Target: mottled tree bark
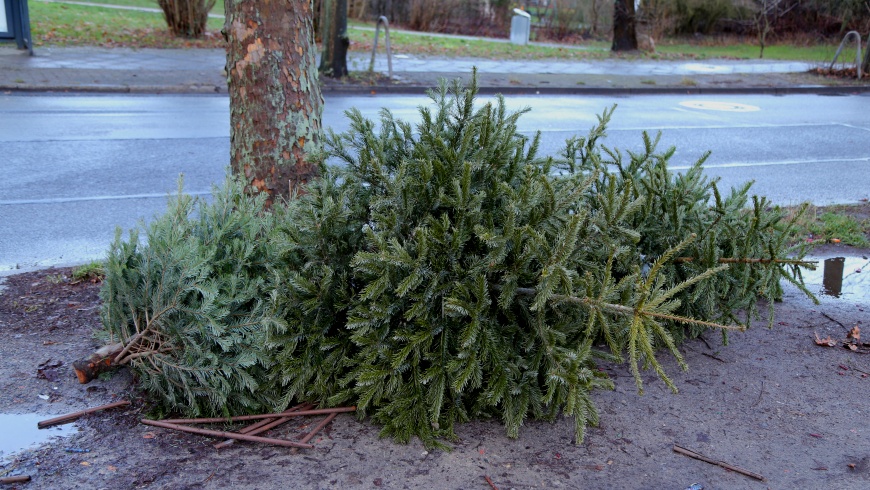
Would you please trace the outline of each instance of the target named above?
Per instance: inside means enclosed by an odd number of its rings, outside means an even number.
[[[637,50],[638,46],[636,30],[636,17],[634,0],[614,0],[614,6],[613,29],[613,36],[612,51],[622,51]]]
[[[306,157],[318,148],[322,134],[321,121],[323,100],[318,83],[310,0],[253,1],[249,0],[225,0],[226,23],[223,30],[228,42],[226,71],[229,85],[231,121],[231,170],[245,180],[247,193],[268,192],[269,206],[277,196],[286,196],[317,175],[317,165],[306,162]]]

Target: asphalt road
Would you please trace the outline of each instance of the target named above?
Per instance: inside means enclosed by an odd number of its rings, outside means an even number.
[[[174,192],[179,174],[184,174],[186,192],[207,195],[212,185],[223,181],[229,161],[229,127],[228,98],[219,96],[98,96],[0,95],[0,165],[4,178],[0,180],[0,272],[82,262],[103,257],[117,225],[126,230],[164,210],[166,194]],[[870,197],[870,96],[827,97],[811,95],[671,96],[599,97],[514,96],[508,99],[509,109],[534,108],[519,121],[521,132],[543,131],[543,154],[554,154],[568,136],[585,134],[605,107],[619,104],[609,128],[606,144],[624,151],[642,148],[641,131],[662,132],[660,150],[673,145],[678,148],[671,162],[673,169],[685,168],[707,151],[713,151],[705,166],[710,175],[720,177],[725,189],[753,179],[755,192],[785,205],[809,200],[817,204],[854,202]],[[374,97],[328,97],[323,123],[339,132],[348,128],[342,112],[354,106],[374,119],[381,107],[388,107],[400,118],[416,120],[418,106],[428,101],[416,96],[382,96]]]

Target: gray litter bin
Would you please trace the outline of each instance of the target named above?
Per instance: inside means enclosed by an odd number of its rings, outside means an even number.
[[[521,9],[514,9],[514,14],[511,22],[510,43],[515,44],[526,45],[529,41],[530,33],[531,15]]]

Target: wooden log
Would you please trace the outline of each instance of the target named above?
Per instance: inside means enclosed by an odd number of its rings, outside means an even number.
[[[122,351],[124,346],[120,342],[102,347],[88,358],[74,362],[73,366],[76,376],[81,384],[86,384],[98,377],[101,373],[106,372],[116,367],[115,358],[118,353]]]
[[[197,434],[215,437],[235,439],[289,447],[309,449],[314,447],[313,445],[292,441],[262,437],[223,431],[210,430],[158,421],[143,419],[140,422],[147,425]]]
[[[76,412],[64,415],[50,419],[38,422],[38,429],[42,429],[57,425],[60,425],[72,422],[84,415],[117,407],[130,405],[129,401],[124,400]]]

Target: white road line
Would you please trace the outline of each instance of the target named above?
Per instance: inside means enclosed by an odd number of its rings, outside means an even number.
[[[170,193],[152,193],[150,194],[137,194],[109,196],[93,196],[77,197],[59,198],[37,199],[15,200],[0,200],[0,205],[44,204],[52,204],[78,202],[107,201],[112,200],[147,199],[151,199],[158,198],[165,199],[174,195]],[[193,191],[195,192],[184,191],[184,195],[201,196],[207,196],[211,195],[211,191]]]
[[[804,160],[785,160],[773,161],[751,162],[734,162],[718,164],[705,164],[703,168],[708,169],[729,168],[750,167],[781,166],[786,165],[800,165],[824,163],[844,163],[857,162],[855,163],[865,162],[870,163],[870,157],[860,157],[858,158],[824,159]],[[684,164],[679,166],[669,166],[669,170],[685,170],[692,167]]]

